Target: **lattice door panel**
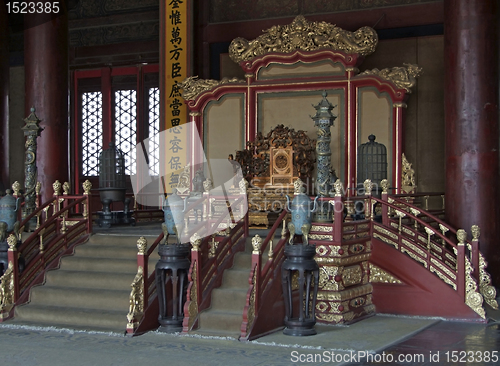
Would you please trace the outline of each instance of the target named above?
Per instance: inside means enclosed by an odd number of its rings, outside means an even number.
[[[130,175],[134,175],[136,172],[136,156],[135,149],[137,142],[137,98],[137,92],[134,90],[117,90],[115,93],[115,146],[124,152],[125,160],[125,174]]]
[[[149,102],[149,145],[148,150],[149,166],[149,174],[153,176],[159,176],[159,135],[160,129],[159,106],[159,99],[160,95],[159,88],[149,88],[148,96]]]
[[[82,172],[84,176],[98,176],[99,155],[102,149],[102,133],[103,129],[102,116],[102,92],[87,92],[82,94],[82,98],[81,102],[82,108],[82,129],[81,133],[82,139]]]

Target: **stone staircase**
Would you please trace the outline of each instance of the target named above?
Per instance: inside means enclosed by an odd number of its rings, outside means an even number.
[[[222,285],[212,291],[211,307],[199,314],[199,328],[191,333],[208,336],[215,336],[235,338],[239,338],[241,325],[243,320],[243,312],[249,287],[249,279],[251,264],[251,235],[245,245],[245,251],[236,253],[234,258],[233,267],[224,271]]]
[[[137,240],[140,235],[127,235],[93,234],[88,242],[76,248],[75,255],[62,258],[60,269],[47,271],[45,285],[34,287],[31,291],[29,304],[16,307],[15,317],[12,323],[19,324],[98,331],[124,332],[126,327],[129,304],[130,286],[137,271]],[[148,272],[153,273],[158,256],[153,254],[150,259]],[[156,236],[148,236],[147,239],[150,244],[155,240]]]

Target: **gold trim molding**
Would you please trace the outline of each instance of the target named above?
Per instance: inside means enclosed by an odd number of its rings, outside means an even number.
[[[191,100],[195,99],[198,95],[206,91],[214,88],[220,85],[232,83],[237,84],[246,83],[246,81],[239,79],[235,77],[230,79],[228,78],[223,78],[222,80],[204,79],[200,79],[196,76],[188,77],[178,84],[182,91],[182,97],[186,100]]]
[[[301,15],[298,15],[290,25],[276,25],[264,31],[262,35],[253,40],[249,41],[240,37],[234,39],[229,46],[229,55],[232,60],[237,63],[251,60],[256,57],[262,56],[272,52],[281,53],[290,53],[296,50],[311,51],[321,49],[331,49],[337,51],[342,51],[348,53],[356,53],[365,56],[374,52],[378,43],[378,36],[375,30],[370,27],[363,27],[354,32],[347,31],[327,22],[310,22]]]
[[[404,63],[402,67],[387,68],[380,70],[376,68],[372,70],[366,70],[358,75],[374,75],[378,76],[383,79],[387,80],[393,83],[397,88],[406,90],[407,93],[411,93],[411,89],[415,86],[416,82],[416,78],[422,74],[422,68],[415,64]]]
[[[371,263],[369,264],[370,268],[370,282],[373,283],[385,283],[398,284],[402,284],[403,282],[392,274]]]

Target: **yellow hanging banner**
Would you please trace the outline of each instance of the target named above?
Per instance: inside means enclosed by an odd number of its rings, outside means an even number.
[[[178,84],[184,80],[187,76],[188,68],[188,8],[187,4],[189,0],[166,0],[165,13],[165,35],[164,54],[165,70],[164,74],[165,80],[165,129],[182,125],[187,122],[187,107],[182,99]]]
[[[188,6],[189,0],[164,0],[165,8],[164,21],[165,29],[163,48],[164,76],[164,88],[165,134],[161,136],[164,144],[164,155],[163,188],[165,193],[171,194],[178,184],[180,175],[188,161],[188,138],[185,125],[188,119],[188,110],[180,91],[178,84],[186,78],[188,73]]]

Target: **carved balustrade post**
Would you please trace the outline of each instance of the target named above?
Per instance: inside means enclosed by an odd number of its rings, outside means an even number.
[[[335,243],[340,243],[342,239],[343,222],[344,212],[344,204],[342,199],[343,191],[343,185],[339,178],[334,184],[335,195],[333,201],[329,201],[333,203],[333,213],[334,233],[333,237]]]
[[[25,204],[23,210],[22,217],[24,218],[30,215],[36,208],[36,194],[37,172],[36,158],[37,148],[37,144],[36,140],[40,133],[43,129],[39,125],[40,120],[35,113],[35,108],[31,108],[31,113],[28,117],[24,119],[25,124],[22,128],[24,135],[26,139],[25,144],[25,191],[24,198]],[[27,230],[31,231],[35,230],[36,224],[36,217],[30,220]]]
[[[147,251],[148,245],[146,237],[140,237],[137,242],[138,253],[137,256],[137,262],[138,268],[142,266],[144,274],[142,281],[144,288],[144,298],[147,299],[149,295],[148,292],[148,286],[147,282],[148,276],[148,258]]]
[[[262,257],[261,254],[261,249],[263,241],[259,235],[255,235],[252,239],[252,267],[255,271],[253,279],[254,291],[254,308],[256,313],[259,308],[260,300],[260,274]]]
[[[90,205],[90,194],[92,186],[91,181],[87,180],[83,183],[84,195],[86,199],[83,204],[83,217],[88,220],[87,221],[87,229],[88,233],[92,233],[92,217]]]
[[[380,184],[382,188],[381,198],[383,202],[388,202],[388,195],[389,183],[387,179],[383,179]],[[389,212],[388,207],[386,204],[382,204],[382,208],[381,212],[382,218],[382,224],[385,226],[389,226]]]
[[[202,257],[200,251],[200,246],[202,242],[202,238],[196,233],[190,238],[190,242],[192,246],[191,255],[191,263],[194,264],[193,273],[195,270],[196,278],[192,279],[194,283],[192,284],[195,288],[196,298],[195,300],[196,304],[197,309],[201,303],[203,290],[202,285],[202,275],[201,271],[202,265],[202,261],[201,263]]]
[[[479,243],[480,229],[478,225],[472,225],[471,230],[472,238],[470,250],[470,258],[473,270],[473,276],[476,280],[479,285],[481,281],[480,270],[480,260]]]
[[[465,230],[459,229],[456,234],[458,242],[456,254],[457,258],[457,291],[460,296],[465,299],[466,289],[466,273],[465,254],[466,256],[465,249],[465,242],[467,234]]]
[[[479,248],[479,243],[480,229],[478,225],[473,225],[471,228],[472,237],[471,248],[471,259],[473,267],[475,279],[479,286],[479,291],[483,297],[485,302],[493,308],[498,310],[499,306],[497,300],[496,301],[497,295],[496,290],[492,283],[491,275],[486,271],[487,264],[485,259]]]
[[[12,264],[12,286],[13,284],[12,291],[12,297],[14,304],[19,298],[20,293],[19,278],[19,265],[18,260],[19,256],[17,250],[18,239],[15,235],[11,234],[8,236],[7,241],[9,247],[8,252],[8,257],[9,265]]]
[[[365,192],[365,194],[367,197],[365,200],[365,219],[369,220],[373,220],[373,211],[371,195],[372,195],[373,184],[370,179],[366,179],[363,184]]]

